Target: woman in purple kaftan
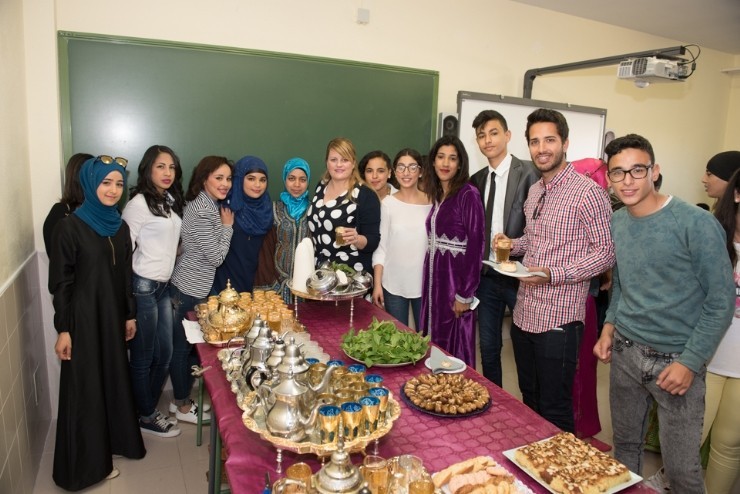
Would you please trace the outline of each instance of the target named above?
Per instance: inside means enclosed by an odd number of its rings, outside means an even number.
[[[426,222],[429,244],[424,265],[423,292],[421,304],[421,329],[424,334],[431,334],[431,341],[475,369],[475,316],[470,307],[478,287],[484,249],[484,236],[485,228],[484,211],[478,190],[468,182],[468,157],[463,145],[457,137],[444,136],[435,143],[429,154],[435,172],[427,174],[424,188],[435,201]]]

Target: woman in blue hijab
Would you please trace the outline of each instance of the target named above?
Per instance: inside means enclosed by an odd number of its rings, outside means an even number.
[[[285,189],[280,195],[280,200],[274,203],[274,211],[276,238],[276,242],[274,258],[279,284],[279,292],[287,303],[291,303],[291,292],[286,283],[291,279],[295,252],[297,246],[301,240],[309,236],[306,212],[309,205],[307,188],[310,180],[310,166],[304,159],[296,157],[288,160],[284,166],[282,176]]]
[[[216,272],[212,293],[217,294],[225,288],[228,280],[234,290],[240,292],[252,292],[255,275],[257,270],[259,253],[265,236],[273,225],[273,206],[267,191],[268,179],[267,166],[259,157],[246,156],[235,162],[232,188],[227,196],[225,205],[233,211],[235,219],[234,230],[227,256]]]
[[[59,336],[54,349],[61,362],[59,405],[53,476],[55,483],[64,489],[77,491],[119,474],[112,464],[112,454],[137,459],[146,453],[139,428],[130,379],[126,344],[136,333],[135,305],[132,289],[132,248],[129,228],[121,219],[117,206],[125,187],[125,159],[100,156],[86,160],[80,171],[80,181],[84,194],[84,202],[73,213],[59,221],[54,230],[50,250],[49,289],[53,296],[54,324]]]

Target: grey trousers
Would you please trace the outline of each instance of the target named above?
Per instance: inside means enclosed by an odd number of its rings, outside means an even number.
[[[639,474],[642,468],[644,440],[648,424],[648,413],[654,399],[658,405],[658,412],[661,449],[665,471],[670,481],[672,493],[704,494],[705,490],[700,462],[701,437],[704,411],[705,384],[706,368],[697,374],[685,395],[672,395],[657,386],[656,380],[662,370],[674,361],[681,354],[664,354],[630,340],[615,331],[610,372],[610,403],[614,435],[615,457],[633,471]]]

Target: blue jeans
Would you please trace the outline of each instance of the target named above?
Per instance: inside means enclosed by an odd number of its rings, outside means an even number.
[[[420,307],[421,297],[412,299],[392,294],[383,287],[384,305],[385,311],[408,327],[409,321],[409,307],[411,307],[415,325],[415,328],[419,328]]]
[[[149,417],[153,415],[167,377],[173,349],[172,336],[172,307],[170,299],[168,283],[151,280],[133,274],[133,290],[137,305],[137,330],[134,338],[129,342],[131,379],[134,397],[139,415],[143,417]]]
[[[512,323],[511,336],[520,388],[524,403],[544,418],[563,430],[569,432],[575,432],[572,396],[573,383],[584,324],[578,320],[541,333],[532,333],[523,331]]]
[[[478,309],[479,337],[480,341],[481,361],[483,374],[486,378],[502,388],[502,367],[501,362],[502,340],[502,324],[507,306],[513,313],[516,302],[519,283],[517,279],[499,274],[485,266],[486,274],[481,275],[479,287],[476,294],[480,302]]]
[[[663,370],[679,357],[681,353],[667,354],[657,352],[649,347],[630,340],[616,331],[614,337],[610,370],[610,404],[612,417],[615,458],[637,473],[642,473],[643,445],[648,423],[648,413],[654,400],[658,405],[659,434],[664,467],[674,493],[705,493],[700,460],[700,453],[704,408],[706,368],[695,375],[692,384],[683,396],[669,394],[657,386],[656,379]]]
[[[203,300],[190,296],[182,292],[175,286],[171,284],[170,295],[174,311],[173,334],[173,353],[170,365],[170,376],[173,388],[174,401],[176,405],[181,406],[188,404],[194,380],[191,367],[199,363],[197,356],[192,345],[187,341],[182,321],[187,316],[187,312],[193,311],[195,306]]]

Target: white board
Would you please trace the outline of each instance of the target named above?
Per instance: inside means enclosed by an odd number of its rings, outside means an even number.
[[[531,159],[524,134],[528,115],[537,108],[547,108],[557,110],[565,116],[569,127],[569,146],[566,160],[572,161],[584,158],[600,158],[603,154],[603,142],[606,125],[606,109],[581,106],[497,95],[459,91],[457,105],[459,120],[459,136],[465,147],[470,159],[470,174],[486,166],[487,161],[478,148],[472,123],[475,117],[483,110],[495,110],[502,114],[506,120],[511,134],[508,151],[520,159],[527,160]]]

